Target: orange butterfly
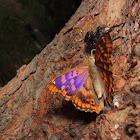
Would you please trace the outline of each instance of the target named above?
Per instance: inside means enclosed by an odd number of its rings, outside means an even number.
[[[110,105],[111,101],[111,97],[113,86],[113,81],[111,69],[111,62],[110,58],[111,56],[112,46],[111,39],[109,33],[109,27],[104,27],[103,29],[105,30],[96,41],[96,45],[95,60],[93,57],[93,51],[91,51],[91,56],[89,60],[89,65],[84,67],[76,68],[69,70],[62,74],[56,77],[46,85],[46,87],[47,91],[51,94],[58,94],[62,95],[65,99],[65,100],[72,101],[72,102],[77,109],[87,112],[94,112],[99,113],[104,107],[104,103],[105,101],[109,103]]]

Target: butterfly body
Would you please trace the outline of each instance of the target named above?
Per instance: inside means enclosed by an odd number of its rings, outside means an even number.
[[[90,76],[92,80],[92,84],[94,88],[94,90],[98,98],[102,98],[103,95],[105,98],[106,91],[104,87],[105,87],[103,82],[103,78],[101,76],[99,72],[99,68],[95,65],[95,59],[92,57],[90,57],[88,69]]]
[[[92,55],[89,60],[89,65],[84,67],[77,68],[71,69],[67,71],[56,77],[52,80],[46,85],[46,90],[51,94],[59,94],[63,96],[65,100],[72,101],[73,105],[78,109],[87,112],[94,112],[99,113],[104,107],[104,101],[111,103],[111,95],[113,87],[113,81],[111,69],[111,59],[110,61],[112,44],[110,42],[110,35],[106,32],[101,38],[96,48],[95,59],[94,59]]]

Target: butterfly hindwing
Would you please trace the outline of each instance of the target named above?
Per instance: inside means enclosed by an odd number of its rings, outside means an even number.
[[[57,94],[62,94],[66,100],[71,100],[75,95],[78,90],[83,84],[85,81],[88,74],[88,67],[82,67],[84,68],[77,69],[73,69],[62,74],[58,76],[54,79],[48,84],[47,83],[46,89],[52,94],[54,94],[59,93]]]
[[[109,104],[111,104],[112,96],[111,97],[113,90],[113,79],[112,72],[103,70],[104,69],[100,69],[99,72],[103,80],[105,87],[107,96],[106,94],[106,98],[107,98]]]
[[[100,101],[97,97],[94,91],[92,84],[91,78],[92,77],[88,76],[83,84],[76,94],[74,98],[72,100],[73,103],[76,108],[83,111],[90,112],[94,112],[99,113],[100,111],[104,106],[104,101],[101,99]]]

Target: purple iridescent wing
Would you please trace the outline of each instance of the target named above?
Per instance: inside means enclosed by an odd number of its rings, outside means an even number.
[[[72,69],[58,76],[47,84],[46,88],[49,93],[52,94],[59,94],[63,95],[66,100],[72,100],[77,92],[83,85],[83,84],[85,81],[88,74],[88,67],[81,67],[83,68]]]

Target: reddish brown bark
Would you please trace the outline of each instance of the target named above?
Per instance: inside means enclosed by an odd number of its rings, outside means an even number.
[[[135,0],[94,0],[96,1],[88,0],[84,0],[66,25],[54,39],[40,54],[35,57],[29,65],[25,65],[18,70],[16,76],[4,87],[0,89],[0,139],[68,139],[124,139],[136,139],[140,138],[140,94],[140,73],[139,69],[140,65],[140,50],[139,45],[140,31],[138,22],[139,1]],[[110,111],[101,113],[98,115],[95,113],[86,113],[75,109],[71,102],[64,101],[60,96],[56,96],[48,95],[44,88],[51,78],[58,75],[63,71],[77,65],[83,65],[90,54],[85,53],[85,47],[84,38],[87,31],[96,31],[96,28],[101,25],[106,25],[110,27],[121,23],[125,21],[125,25],[117,28],[111,32],[112,39],[119,37],[117,36],[125,37],[124,39],[120,38],[114,41],[113,42],[113,48],[112,57],[114,81],[115,86],[113,95],[116,102],[119,104],[117,109],[110,110]]]

